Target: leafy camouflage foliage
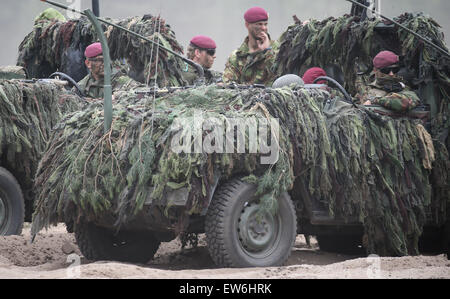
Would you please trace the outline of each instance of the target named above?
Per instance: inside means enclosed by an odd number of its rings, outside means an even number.
[[[288,28],[280,38],[280,49],[274,66],[279,75],[292,73],[302,75],[309,67],[318,66],[324,68],[333,64],[341,67],[344,77],[344,87],[353,96],[359,91],[356,84],[362,80],[371,83],[368,78],[372,69],[372,59],[380,51],[389,50],[401,55],[402,65],[407,67],[402,75],[408,86],[418,94],[423,104],[429,105],[431,114],[430,132],[433,139],[436,156],[431,172],[432,190],[431,204],[428,200],[421,201],[417,206],[417,201],[409,197],[405,203],[399,203],[405,199],[396,191],[390,195],[392,203],[387,205],[386,196],[376,196],[375,190],[371,190],[370,204],[378,207],[372,206],[364,223],[380,224],[384,221],[381,230],[366,227],[366,233],[370,232],[368,248],[370,252],[385,254],[398,254],[417,253],[414,244],[426,213],[429,222],[443,224],[450,216],[450,204],[448,151],[450,147],[449,128],[450,60],[434,48],[427,46],[416,37],[402,29],[376,20],[366,20],[362,23],[358,17],[346,15],[338,18],[331,17],[322,21],[311,20],[306,24],[298,22]],[[442,48],[447,49],[440,26],[430,16],[406,13],[395,18],[396,21],[431,41]],[[392,210],[385,212],[384,207],[394,204],[393,200],[397,201],[398,207],[393,209],[402,213],[392,218]],[[405,179],[395,175],[384,173],[389,180],[389,184],[397,184]],[[413,210],[422,210],[422,216],[405,216]],[[403,139],[397,139],[404,146],[411,147],[415,142],[408,143]],[[407,178],[405,192],[411,192],[409,174]],[[379,144],[374,148],[385,148],[385,141],[378,139]],[[404,172],[411,167],[402,163],[398,164]],[[401,230],[409,231],[408,235],[395,233]],[[383,178],[376,186],[383,186],[385,181]],[[351,202],[352,196],[341,202]],[[386,161],[379,155],[381,164]],[[375,134],[370,140],[378,140]],[[374,173],[380,173],[378,169],[373,168]],[[406,133],[398,130],[399,136]],[[400,152],[409,154],[409,150]],[[362,145],[359,142],[355,149]],[[336,134],[343,134],[337,130]],[[384,234],[389,231],[389,235]]]
[[[419,121],[404,117],[394,118],[377,114],[366,109],[339,102],[331,109],[323,109],[330,95],[323,90],[254,88],[236,89],[213,86],[178,90],[156,99],[130,90],[116,91],[112,129],[103,133],[103,108],[101,102],[94,102],[84,109],[68,115],[55,128],[37,172],[35,184],[38,195],[32,229],[34,235],[43,227],[60,222],[99,221],[105,217],[115,219],[116,229],[129,223],[143,210],[146,200],[170,213],[174,205],[165,198],[166,192],[184,187],[189,191],[188,201],[174,226],[186,230],[186,215],[198,215],[207,205],[215,175],[220,175],[223,181],[238,176],[257,184],[263,212],[275,212],[278,194],[300,186],[299,208],[306,212],[316,201],[324,206],[331,217],[345,220],[356,218],[364,225],[367,252],[383,255],[416,254],[418,240],[425,222],[430,220],[441,225],[449,216],[448,152],[441,139],[431,137]],[[353,61],[358,60],[358,65],[369,69],[371,58],[387,44],[375,32],[376,22],[359,23],[356,19],[345,16],[337,19],[331,18],[322,22],[312,21],[307,25],[293,24],[281,38],[281,47],[276,66],[278,73],[299,73],[308,66],[336,63],[343,66],[348,89],[352,90],[355,73]],[[180,153],[172,152],[172,142],[177,134],[188,135],[195,121],[175,130],[172,125],[182,119],[192,119],[199,110],[205,117],[225,121],[235,118],[278,118],[280,125],[279,158],[274,165],[264,165],[259,162],[260,155],[247,153]],[[435,58],[440,55],[427,48],[424,69],[438,75],[437,86],[443,94],[447,91],[448,70],[446,64],[437,64]],[[448,96],[436,102],[437,112],[432,128],[433,135],[448,124]],[[423,16],[404,15],[400,22],[414,28],[427,24],[433,29],[425,31],[442,41],[435,24]],[[396,52],[403,46],[409,51],[405,56],[408,62],[415,63],[418,53],[406,46],[420,45],[408,36],[396,36],[388,41],[400,40],[404,44],[387,47]],[[168,84],[180,83],[166,78],[177,78],[177,72],[164,65],[170,57],[163,57],[161,68],[175,76],[157,75]],[[130,61],[157,61],[149,58],[156,54],[153,50],[144,55],[139,52]],[[136,40],[130,39],[119,44],[139,48],[142,44]],[[126,55],[117,46],[118,56]]]
[[[81,80],[87,73],[84,63],[84,50],[90,44],[97,41],[95,30],[86,17],[65,21],[53,19],[47,19],[37,20],[32,32],[27,35],[20,45],[17,65],[24,67],[31,78],[45,78],[56,71],[67,73],[77,81]],[[134,37],[122,30],[103,24],[108,41],[112,60],[126,60],[131,77],[142,82],[147,82],[156,79],[159,86],[177,86],[185,84],[181,71],[181,65],[185,64],[177,57],[149,43]],[[178,53],[183,53],[182,46],[176,41],[174,33],[162,18],[148,15],[141,17],[133,17],[121,20],[107,20],[144,36]],[[154,75],[157,69],[159,75]]]
[[[103,112],[101,104],[95,103],[66,117],[55,130],[38,170],[35,186],[39,192],[36,211],[33,220],[33,234],[42,228],[60,221],[77,223],[80,219],[96,221],[107,215],[116,219],[117,228],[131,221],[142,210],[146,199],[153,198],[152,204],[163,207],[170,214],[172,203],[164,201],[165,192],[183,187],[189,188],[189,199],[182,215],[199,214],[207,205],[214,176],[218,173],[224,181],[237,175],[257,184],[263,211],[274,212],[277,206],[275,198],[282,192],[291,190],[295,184],[305,184],[301,205],[308,206],[312,200],[320,199],[334,217],[357,217],[364,225],[369,240],[368,250],[381,254],[404,254],[417,252],[417,240],[426,219],[426,211],[432,200],[431,162],[446,158],[434,156],[435,151],[427,133],[418,121],[405,118],[398,119],[377,115],[363,108],[357,109],[345,103],[338,105],[335,111],[323,111],[323,104],[328,98],[327,92],[321,90],[293,89],[249,89],[239,90],[211,86],[177,91],[157,99],[154,103],[151,97],[139,97],[132,92],[122,91],[115,93],[114,114],[111,132],[103,133]],[[191,118],[199,111],[203,111],[205,117],[224,121],[239,117],[278,118],[280,123],[279,158],[274,165],[262,165],[257,154],[243,153],[201,153],[179,154],[172,151],[172,139],[181,132],[188,132],[190,122],[181,129],[174,130],[172,124],[178,120]],[[438,211],[442,214],[442,197]],[[445,181],[439,186],[445,190]]]
[[[450,150],[450,140],[446,134],[450,126],[449,112],[450,76],[450,60],[445,58],[442,53],[431,47],[425,46],[421,40],[398,27],[387,28],[381,20],[367,20],[360,22],[359,17],[345,15],[338,18],[331,17],[321,21],[317,20],[311,20],[306,24],[298,22],[288,27],[280,38],[280,49],[274,66],[278,74],[286,74],[290,73],[302,75],[309,68],[315,66],[324,67],[334,64],[341,67],[345,78],[344,86],[351,95],[355,95],[358,90],[356,85],[359,80],[358,74],[362,74],[367,77],[372,69],[372,59],[379,52],[383,50],[390,50],[402,56],[403,65],[409,66],[408,72],[403,74],[408,86],[415,90],[421,90],[419,95],[424,103],[431,105],[432,117],[432,135],[445,143]],[[421,14],[414,14],[406,13],[395,18],[394,20],[431,41],[442,48],[447,49],[440,26],[431,17]],[[438,97],[431,97],[426,93],[427,89],[434,89],[438,92]],[[422,63],[419,63],[422,51]]]
[[[82,101],[79,97],[65,91],[63,87],[55,83],[38,81],[33,83],[19,80],[0,80],[0,165],[14,174],[22,186],[26,200],[32,199],[33,180],[40,159],[45,149],[51,134],[51,130],[66,113],[80,109]]]
[[[269,167],[259,163],[258,154],[216,153],[208,155],[204,153],[178,154],[171,150],[172,138],[178,131],[171,126],[176,119],[188,120],[188,124],[193,125],[195,113],[203,111],[205,120],[214,117],[219,120],[236,117],[266,117],[259,103],[276,99],[286,101],[291,100],[287,92],[266,92],[262,90],[235,91],[212,86],[195,89],[182,90],[156,100],[154,115],[152,97],[139,97],[132,92],[122,91],[115,93],[114,113],[111,131],[103,135],[103,119],[102,104],[94,103],[86,109],[75,113],[65,118],[55,132],[40,165],[35,185],[39,190],[39,197],[33,223],[35,233],[44,226],[61,221],[78,221],[81,217],[93,220],[104,213],[112,213],[117,221],[117,226],[128,222],[141,210],[146,199],[153,198],[155,203],[165,206],[169,212],[171,204],[164,202],[164,192],[186,186],[190,192],[189,200],[186,207],[186,214],[199,213],[205,206],[216,172],[225,178],[240,174],[244,176],[255,174],[260,184],[259,192],[268,211],[276,208],[275,198],[292,184],[292,177],[288,168],[290,152],[282,151],[277,163]],[[283,148],[288,148],[288,141],[281,137],[278,142],[286,144]],[[189,130],[186,125],[182,130]],[[155,188],[150,192],[150,185]]]

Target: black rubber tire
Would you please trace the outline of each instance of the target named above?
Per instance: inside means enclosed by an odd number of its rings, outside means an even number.
[[[446,247],[446,251],[447,259],[450,260],[450,241],[447,241]]]
[[[82,223],[75,226],[75,237],[79,248],[82,254],[89,260],[109,260],[125,262],[140,263],[146,263],[153,258],[159,247],[160,243],[151,232],[145,231],[121,231],[116,234],[112,230],[98,226],[92,223]]]
[[[419,239],[418,244],[418,249],[421,254],[434,254],[443,253],[446,247],[444,237],[444,228],[430,228],[424,227],[423,232]]]
[[[21,234],[24,221],[25,205],[21,188],[14,176],[4,168],[0,166],[0,235],[17,235]]]
[[[71,222],[65,222],[66,227],[66,231],[69,233],[74,233],[74,225],[73,221],[69,221]]]
[[[264,216],[264,224],[269,223],[266,227],[272,228],[267,238],[256,232],[257,239],[261,236],[266,240],[264,245],[248,245],[251,241],[244,242],[243,239],[251,239],[252,230],[248,229],[248,235],[240,228],[245,227],[250,228],[254,222],[252,216],[259,209],[255,198],[256,186],[239,180],[233,180],[221,186],[214,196],[208,210],[205,221],[205,232],[209,252],[216,265],[222,267],[260,267],[279,266],[284,264],[290,255],[297,235],[296,230],[297,226],[295,209],[289,195],[285,192],[278,200],[278,211],[273,217],[268,214]],[[243,215],[247,215],[248,221],[243,220]],[[262,224],[258,223],[255,227]]]
[[[356,255],[363,254],[366,252],[362,246],[362,236],[358,235],[334,234],[336,235],[325,234],[323,235],[317,235],[316,237],[320,250],[329,252],[345,254],[349,254]]]
[[[448,220],[445,225],[443,230],[442,241],[444,244],[444,252],[446,253],[448,261],[449,259],[450,261],[450,220]],[[450,217],[450,214],[446,214],[449,215],[446,217]]]

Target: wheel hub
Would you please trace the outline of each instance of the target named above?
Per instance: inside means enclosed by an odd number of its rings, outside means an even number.
[[[268,213],[259,213],[260,205],[254,204],[244,208],[239,219],[239,236],[241,243],[246,250],[254,252],[263,250],[269,248],[276,234],[275,225],[276,225],[273,216]]]

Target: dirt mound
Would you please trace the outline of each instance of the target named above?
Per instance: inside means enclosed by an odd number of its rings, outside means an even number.
[[[22,235],[0,237],[0,278],[132,278],[175,279],[200,278],[204,279],[311,278],[450,278],[450,262],[445,255],[425,256],[389,257],[373,257],[342,255],[319,250],[316,240],[312,238],[310,247],[306,245],[304,237],[299,235],[290,257],[285,266],[281,267],[231,269],[227,268],[217,268],[210,257],[207,249],[204,235],[200,235],[197,247],[188,246],[182,249],[181,241],[177,239],[167,243],[162,243],[154,258],[148,264],[133,264],[104,261],[94,262],[85,259],[76,245],[74,235],[67,232],[63,224],[51,228],[38,234],[32,244],[30,237],[30,225],[26,223]]]
[[[0,237],[0,265],[6,262],[13,265],[23,267],[32,267],[49,263],[60,263],[66,260],[68,254],[75,253],[81,255],[76,245],[74,235],[67,233],[65,225],[60,225],[38,234],[32,243],[29,231],[29,224],[25,224],[23,232],[21,235],[6,236]]]

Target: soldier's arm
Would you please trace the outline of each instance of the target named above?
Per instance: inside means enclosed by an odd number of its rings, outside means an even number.
[[[371,101],[373,105],[374,104],[380,105],[388,109],[395,111],[401,112],[408,111],[414,108],[419,105],[420,101],[419,97],[412,91],[403,91],[401,92],[394,92],[390,93],[383,97],[376,98]]]
[[[224,83],[228,83],[235,82],[240,83],[239,80],[239,73],[240,73],[236,65],[232,55],[228,60],[225,67],[223,75],[223,81]]]
[[[275,64],[276,57],[279,49],[278,43],[276,41],[272,41],[271,46],[255,56],[255,61],[261,61],[261,68],[257,67],[255,81],[263,84],[270,87],[278,75],[276,71]]]

